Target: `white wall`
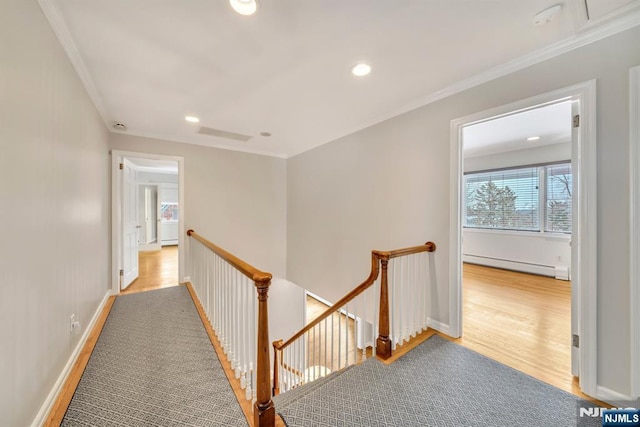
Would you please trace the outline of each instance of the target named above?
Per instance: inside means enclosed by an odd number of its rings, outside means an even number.
[[[463,261],[483,265],[555,277],[559,272],[555,269],[564,269],[564,273],[569,274],[571,263],[571,255],[570,236],[565,235],[507,231],[476,229],[465,229],[463,233]],[[563,278],[568,280],[568,277],[557,277]]]
[[[595,78],[598,82],[597,136],[598,186],[598,384],[626,395],[630,390],[629,277],[628,116],[628,69],[640,63],[640,27],[627,31],[457,94],[391,119],[290,159],[288,163],[288,278],[329,300],[336,300],[367,276],[370,249],[391,249],[432,240],[438,245],[435,257],[437,283],[433,290],[432,317],[445,324],[449,323],[449,238],[450,120]]]
[[[306,291],[296,284],[281,278],[274,277],[269,291],[268,309],[269,313],[269,336],[271,342],[282,339],[288,339],[305,325],[306,319]],[[271,358],[273,356],[272,351],[270,351]]]
[[[557,276],[556,268],[563,269],[570,275],[571,258],[570,235],[561,235],[555,234],[485,230],[465,228],[463,232],[463,261],[472,263],[550,276]],[[500,168],[533,165],[558,161],[571,160],[571,141],[567,142],[541,146],[522,150],[518,150],[464,158],[464,172],[481,171]]]
[[[110,137],[110,147],[115,150],[158,154],[184,157],[185,181],[185,206],[181,208],[186,229],[193,229],[208,239],[258,268],[284,278],[286,269],[286,161],[282,159],[175,142],[113,133]]]
[[[0,343],[0,424],[8,426],[26,426],[31,424],[64,367],[96,309],[108,291],[109,229],[109,167],[107,131],[36,1],[32,0],[2,0],[0,22],[0,201]],[[70,316],[73,312],[82,325],[82,332],[70,334]]]

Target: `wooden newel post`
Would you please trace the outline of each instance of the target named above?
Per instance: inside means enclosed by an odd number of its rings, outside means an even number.
[[[268,291],[271,281],[271,274],[265,274],[258,277],[254,276],[254,280],[258,295],[258,325],[257,348],[257,368],[256,375],[257,379],[256,392],[257,397],[254,407],[254,427],[273,427],[275,424],[275,408],[271,398],[270,357],[269,350],[270,344],[269,340],[268,321]]]
[[[381,280],[380,295],[379,318],[379,335],[376,342],[376,352],[377,356],[385,360],[392,356],[391,342],[389,337],[390,329],[389,310],[388,287],[388,273],[387,275],[389,257],[387,256],[380,257],[381,267]]]

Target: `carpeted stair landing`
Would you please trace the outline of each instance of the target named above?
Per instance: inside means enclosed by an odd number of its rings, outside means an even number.
[[[324,426],[358,427],[363,426],[488,426],[526,426],[530,427],[565,426],[601,426],[600,418],[578,418],[579,408],[596,406],[588,402],[442,338],[434,336],[389,366],[370,358],[362,364],[324,378],[316,384],[312,383],[295,389],[273,399],[277,410],[289,427]]]
[[[246,420],[222,368],[186,287],[179,286],[159,290],[117,297],[62,423],[64,426],[247,426]]]

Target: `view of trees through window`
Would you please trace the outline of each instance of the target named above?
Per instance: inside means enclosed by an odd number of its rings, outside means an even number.
[[[465,188],[465,210],[464,225],[468,227],[511,230],[536,231],[571,233],[571,201],[572,179],[570,162],[550,165],[509,169],[465,174],[464,184]]]

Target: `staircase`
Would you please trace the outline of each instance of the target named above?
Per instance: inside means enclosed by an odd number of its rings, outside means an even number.
[[[288,339],[273,342],[273,379],[269,374],[269,328],[267,301],[272,275],[259,270],[192,231],[188,230],[188,253],[192,286],[243,391],[247,402],[252,402],[253,426],[273,426],[276,422],[275,411],[282,413],[311,394],[358,370],[375,367],[381,364],[373,355],[382,360],[389,360],[397,347],[426,331],[429,318],[429,289],[435,274],[433,253],[437,247],[432,243],[390,251],[372,251],[370,275],[359,285]]]

